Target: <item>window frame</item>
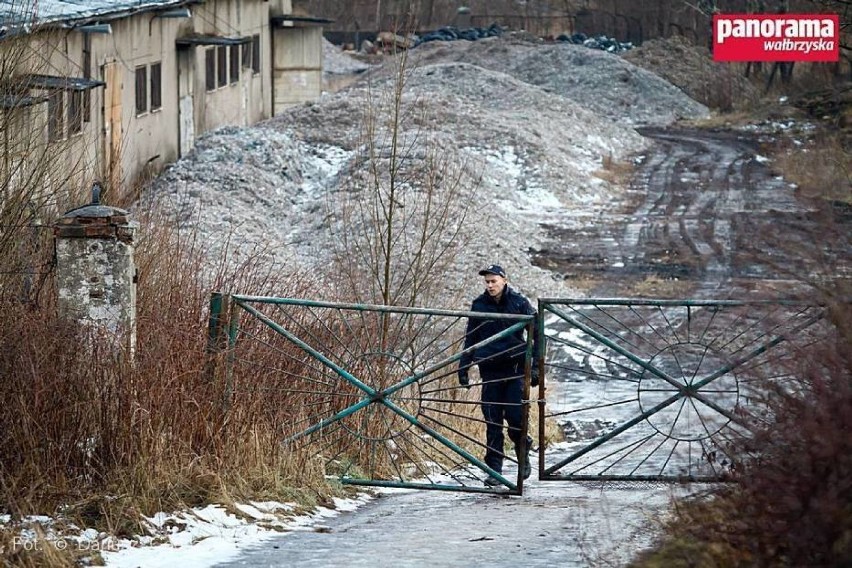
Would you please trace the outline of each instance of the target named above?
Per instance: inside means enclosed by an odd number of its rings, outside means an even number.
[[[67,135],[70,137],[82,133],[84,120],[83,111],[83,107],[84,101],[83,92],[79,90],[74,89],[67,91],[68,95],[67,114]]]
[[[252,36],[251,48],[252,54],[251,63],[252,61],[252,70],[254,75],[260,74],[261,70],[261,39],[259,33]]]
[[[141,116],[149,112],[148,81],[148,65],[142,65],[135,68],[135,108],[136,116]]]
[[[216,65],[217,87],[220,88],[228,85],[228,71],[227,62],[228,50],[226,45],[219,45],[216,49]]]
[[[149,75],[150,94],[149,99],[150,103],[149,105],[151,113],[162,109],[162,62],[158,62],[150,64]]]
[[[229,79],[231,86],[240,82],[240,44],[234,44],[230,46],[229,53]]]
[[[65,121],[66,117],[64,109],[64,90],[60,89],[55,89],[48,92],[47,111],[47,122],[48,140],[52,142],[57,141],[65,140]]]
[[[205,86],[208,93],[216,90],[217,77],[216,72],[216,47],[210,47],[205,50]]]

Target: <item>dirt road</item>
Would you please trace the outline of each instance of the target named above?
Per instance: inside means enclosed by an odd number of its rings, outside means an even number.
[[[752,291],[773,290],[781,294],[791,289],[794,279],[807,276],[825,267],[818,264],[828,259],[834,271],[849,274],[848,251],[834,249],[829,241],[816,248],[814,238],[820,234],[820,214],[796,199],[795,188],[773,171],[767,158],[761,154],[761,136],[724,131],[668,129],[645,129],[640,132],[655,141],[655,149],[640,158],[630,189],[603,210],[567,215],[563,223],[548,226],[553,242],[543,250],[534,251],[538,264],[586,284],[591,296],[653,296],[727,299],[742,296]],[[830,223],[849,224],[848,215],[838,210]]]
[[[804,243],[815,222],[808,210],[796,201],[794,188],[778,177],[760,154],[758,140],[731,133],[691,130],[648,130],[643,133],[657,141],[654,149],[640,159],[630,190],[612,203],[596,211],[566,211],[560,219],[547,220],[552,243],[535,253],[538,263],[571,279],[586,282],[592,295],[619,295],[727,298],[766,288],[789,287],[791,273],[812,269],[802,259],[785,256],[787,240],[757,258],[754,243],[779,228],[789,240]],[[649,517],[666,509],[674,491],[688,491],[682,486],[543,482],[532,479],[521,498],[420,491],[386,494],[357,512],[344,514],[314,531],[284,535],[224,566],[534,566],[620,566],[653,540],[655,524]],[[833,251],[846,265],[849,251]]]

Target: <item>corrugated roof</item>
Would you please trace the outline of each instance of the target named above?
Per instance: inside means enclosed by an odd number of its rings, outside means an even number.
[[[76,20],[106,19],[141,11],[186,4],[188,0],[0,0],[0,26],[16,27],[22,25],[46,24],[61,22],[72,22]]]
[[[85,90],[107,85],[101,81],[87,78],[58,76],[36,74],[32,74],[21,77],[20,82],[29,88],[46,89]]]

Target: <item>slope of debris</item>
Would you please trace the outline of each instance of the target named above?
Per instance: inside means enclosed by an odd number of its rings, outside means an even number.
[[[623,58],[607,52],[568,43],[543,43],[509,35],[502,38],[490,38],[474,42],[429,42],[412,51],[413,64],[420,66],[438,62],[461,61],[511,75],[517,79],[572,100],[601,116],[627,124],[665,125],[682,118],[700,118],[709,115],[705,106],[683,95],[682,91],[657,75],[630,63]]]
[[[494,38],[473,42],[431,42],[411,52],[416,62],[406,80],[402,98],[404,117],[402,142],[412,164],[429,161],[429,148],[439,149],[449,171],[458,172],[466,187],[467,214],[450,267],[442,274],[443,302],[451,308],[479,289],[478,266],[498,261],[508,268],[510,278],[531,296],[572,294],[547,272],[531,265],[527,251],[541,240],[539,225],[592,203],[603,204],[617,188],[595,174],[606,160],[622,161],[645,145],[630,123],[665,123],[681,115],[696,116],[707,111],[671,85],[609,54],[567,44],[545,45]],[[234,261],[244,260],[261,248],[265,260],[288,269],[335,270],[329,255],[339,240],[332,230],[348,197],[347,182],[364,173],[364,112],[375,109],[394,89],[392,57],[378,70],[360,74],[352,85],[336,93],[325,93],[318,102],[299,106],[255,127],[222,129],[202,136],[195,151],[169,168],[152,185],[148,195],[177,212],[183,225],[214,243],[213,251],[228,249]],[[378,116],[376,138],[387,134],[387,116]]]
[[[658,75],[684,91],[690,97],[706,105],[725,109],[746,106],[759,99],[760,91],[750,80],[743,76],[741,67],[727,63],[714,62],[709,49],[696,45],[684,36],[673,36],[668,38],[658,38],[645,42],[639,47],[624,53],[622,57],[631,63]]]

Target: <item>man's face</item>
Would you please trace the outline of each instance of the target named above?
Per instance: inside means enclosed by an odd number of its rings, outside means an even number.
[[[506,285],[506,279],[500,276],[493,274],[484,274],[484,280],[486,291],[492,298],[499,298],[503,291]]]

